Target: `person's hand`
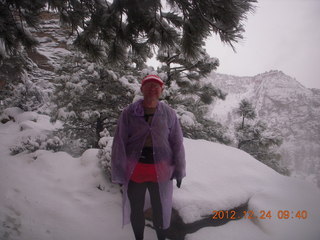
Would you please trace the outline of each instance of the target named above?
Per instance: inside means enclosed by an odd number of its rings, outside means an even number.
[[[176,185],[179,189],[181,187],[182,179],[176,179]],[[173,173],[170,179],[171,180],[175,179],[174,178],[174,175],[176,174]]]
[[[181,187],[182,179],[176,179],[176,185],[179,189]]]
[[[120,193],[123,193],[123,184],[119,183],[116,184],[119,186]]]

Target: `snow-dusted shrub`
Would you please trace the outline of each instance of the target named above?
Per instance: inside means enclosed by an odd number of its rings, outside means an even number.
[[[13,94],[14,98],[12,100],[12,104],[15,106],[19,107],[25,111],[33,111],[38,109],[41,104],[42,106],[43,100],[43,93],[40,88],[29,79],[27,75],[24,75],[23,82],[14,87]]]
[[[36,136],[25,136],[21,138],[20,142],[16,145],[11,147],[10,150],[11,154],[14,155],[18,154],[22,152],[33,152],[40,149],[45,149],[45,146],[46,136],[42,135],[38,135]]]
[[[34,152],[40,149],[45,150],[59,151],[62,149],[63,143],[57,136],[51,137],[53,138],[48,138],[48,136],[41,134],[42,135],[30,136],[26,136],[22,137],[19,143],[9,148],[12,155],[15,155],[24,152]]]
[[[9,83],[7,87],[9,96],[1,101],[4,107],[18,107],[25,111],[35,111],[46,112],[47,106],[49,103],[49,98],[51,94],[51,89],[50,91],[51,86],[43,79],[33,79],[33,77],[25,71],[21,76],[20,82]]]
[[[73,54],[67,57],[58,70],[59,77],[57,79],[56,90],[53,99],[55,106],[52,112],[52,121],[60,120],[64,125],[59,131],[58,135],[66,145],[63,147],[67,152],[73,155],[81,155],[87,148],[99,148],[98,142],[100,138],[99,134],[105,127],[112,134],[113,134],[118,118],[123,108],[132,102],[139,89],[140,86],[136,79],[142,79],[132,72],[138,70],[126,65],[117,68],[104,65],[100,63],[94,63],[80,55]]]
[[[227,128],[220,123],[206,117],[208,110],[208,106],[201,101],[199,97],[191,97],[186,95],[182,97],[176,97],[170,101],[170,103],[176,111],[178,115],[182,128],[184,136],[188,138],[195,139],[204,139],[209,141],[218,142],[225,144],[231,144],[231,140],[227,133],[228,132]]]
[[[111,135],[110,134],[107,129],[104,129],[100,134],[101,137],[99,141],[99,148],[98,157],[100,160],[101,167],[102,167],[105,172],[106,172],[108,177],[111,177],[111,154],[112,142],[113,138],[109,136]]]
[[[84,138],[79,138],[75,139],[75,138],[67,134],[62,130],[58,130],[53,132],[53,133],[60,141],[59,140],[59,145],[61,144],[60,148],[59,146],[59,151],[63,151],[68,153],[74,157],[78,157],[82,155],[83,152],[92,146],[89,145],[87,140],[84,134]],[[50,144],[51,146],[51,141]]]
[[[55,136],[51,138],[46,141],[46,149],[49,150],[53,150],[55,152],[60,151],[62,149],[63,143],[61,139],[59,137]]]
[[[281,174],[286,175],[290,174],[287,168],[282,164],[281,156],[278,152],[278,148],[282,143],[282,139],[277,133],[270,131],[266,123],[260,120],[251,125],[249,124],[243,124],[241,123],[236,126],[236,131],[235,135],[238,142],[238,148],[248,153],[255,158],[273,169]]]
[[[18,107],[26,111],[35,111],[45,113],[50,113],[50,98],[52,93],[53,85],[47,78],[48,73],[41,69],[34,63],[32,61],[25,52],[21,52],[16,56],[12,56],[8,58],[0,64],[0,78],[5,84],[0,90],[0,110],[10,107]]]

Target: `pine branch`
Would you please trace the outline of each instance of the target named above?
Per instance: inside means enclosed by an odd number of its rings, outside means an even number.
[[[204,20],[214,28],[218,33],[218,31],[223,32],[226,30],[219,27],[210,20],[205,16],[204,15],[197,1],[193,0],[193,2],[196,6],[199,11],[200,15],[202,18]]]
[[[178,58],[180,54],[177,54],[172,56],[167,60],[166,61],[166,62],[168,65],[174,62],[175,59],[176,61],[177,56]]]

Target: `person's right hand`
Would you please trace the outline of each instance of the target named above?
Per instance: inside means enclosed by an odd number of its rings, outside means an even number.
[[[176,185],[179,189],[181,187],[182,179],[176,179]]]
[[[181,187],[182,179],[176,179],[176,185],[179,189]],[[173,173],[170,179],[171,180],[175,179],[174,178],[174,175],[176,174]]]

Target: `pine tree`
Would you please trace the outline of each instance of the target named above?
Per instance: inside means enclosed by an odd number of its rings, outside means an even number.
[[[239,108],[237,111],[237,112],[242,118],[242,122],[241,127],[243,130],[245,123],[245,119],[252,120],[256,118],[256,114],[253,105],[246,99],[242,99],[240,103]]]
[[[164,99],[172,106],[177,109],[179,114],[185,136],[196,139],[202,138],[211,141],[218,141],[226,144],[231,142],[223,133],[225,132],[221,124],[218,123],[207,117],[208,113],[208,108],[215,98],[225,99],[225,94],[210,83],[205,82],[204,78],[213,70],[217,68],[219,62],[217,58],[211,58],[201,46],[198,58],[193,58],[187,57],[183,54],[181,46],[181,38],[180,40],[180,44],[172,46],[163,47],[158,50],[157,59],[162,65],[158,70],[163,77],[167,90]]]
[[[63,62],[58,72],[60,76],[57,82],[53,100],[55,107],[52,116],[52,121],[61,120],[63,123],[63,129],[56,134],[66,143],[67,151],[74,154],[79,153],[88,148],[93,147],[98,147],[99,135],[104,128],[110,128],[116,124],[116,118],[115,111],[109,111],[116,106],[119,108],[124,105],[128,104],[130,100],[129,96],[125,97],[121,97],[123,91],[127,92],[118,80],[119,76],[116,72],[104,68],[98,64],[88,61],[80,54],[74,54],[65,58],[65,62]],[[70,144],[72,142],[76,143],[74,145]]]
[[[127,62],[119,69],[93,62],[87,59],[80,53],[76,53],[66,57],[57,73],[61,76],[57,80],[56,89],[53,100],[55,106],[52,115],[52,121],[62,120],[63,128],[57,134],[65,144],[65,150],[75,155],[80,154],[86,149],[92,147],[99,148],[100,133],[105,129],[113,135],[115,128],[120,113],[128,104],[132,102],[140,85],[137,81],[140,77],[132,76],[139,73],[132,63]]]
[[[230,139],[225,135],[226,130],[223,126],[209,117],[208,118],[209,107],[215,98],[225,99],[226,94],[219,89],[215,88],[212,84],[208,83],[202,78],[198,79],[199,75],[195,70],[192,74],[188,74],[188,76],[180,77],[172,80],[172,87],[167,92],[165,99],[174,109],[176,109],[181,121],[184,134],[187,137],[195,139],[205,139],[209,141],[220,142],[226,144],[230,144]],[[192,78],[192,76],[196,76],[196,78]]]
[[[69,129],[82,128],[95,129],[93,138],[86,138],[86,142],[91,142],[95,147],[100,124],[96,121],[104,122],[104,117],[98,110],[94,113],[76,109],[83,104],[92,110],[97,103],[92,103],[101,96],[95,96],[94,100],[89,99],[90,93],[96,90],[91,83],[100,81],[103,86],[109,84],[115,87],[115,91],[123,86],[123,82],[116,83],[115,79],[120,80],[124,73],[118,73],[119,69],[125,70],[124,62],[128,61],[139,69],[152,54],[154,49],[169,50],[171,59],[163,59],[168,62],[169,68],[162,70],[167,72],[169,91],[173,103],[181,110],[183,117],[188,120],[187,115],[194,116],[194,125],[187,128],[197,127],[189,134],[196,136],[198,131],[202,133],[201,137],[216,139],[211,133],[222,133],[223,131],[215,131],[219,124],[213,124],[205,117],[208,104],[212,102],[215,97],[223,98],[223,93],[209,84],[196,82],[218,66],[217,59],[209,57],[203,49],[205,39],[211,34],[216,33],[222,41],[231,45],[242,38],[243,29],[243,21],[248,13],[253,10],[253,4],[256,0],[235,0],[217,1],[203,0],[199,1],[169,0],[165,1],[155,0],[116,0],[112,1],[80,0],[41,0],[33,1],[29,0],[13,1],[5,0],[0,2],[0,23],[1,29],[5,29],[7,24],[10,31],[0,35],[0,39],[4,44],[4,53],[2,57],[12,54],[21,46],[31,47],[36,44],[27,27],[37,28],[40,11],[47,9],[60,13],[61,24],[67,24],[75,38],[74,43],[78,48],[106,66],[108,70],[99,67],[98,76],[93,75],[88,71],[79,68],[73,72],[74,66],[70,68],[69,77],[61,78],[58,87],[56,104],[59,110],[56,116],[68,117]],[[77,119],[86,120],[83,116],[87,116],[91,120],[86,124],[82,123],[76,126]],[[128,72],[134,73],[135,69],[131,68]],[[104,74],[106,81],[102,80]],[[74,99],[69,98],[74,95]]]
[[[39,12],[48,6],[52,10],[59,12],[62,23],[69,25],[76,36],[75,43],[79,48],[97,58],[107,56],[110,62],[120,61],[124,59],[129,50],[145,59],[150,56],[152,46],[162,47],[173,46],[181,44],[181,51],[185,57],[197,59],[202,50],[205,38],[214,33],[220,37],[221,41],[230,44],[233,48],[233,43],[241,39],[244,31],[243,23],[248,13],[254,9],[253,4],[257,0],[233,0],[217,1],[203,0],[199,1],[169,0],[165,1],[167,5],[163,6],[164,1],[157,0],[132,0],[128,1],[120,0],[109,1],[83,0],[27,0],[13,1],[5,0],[0,2],[0,30],[0,35],[5,47],[6,52],[10,54],[21,45],[31,47],[36,43],[24,26],[37,27]]]
[[[225,94],[219,89],[217,89],[210,84],[201,81],[193,82],[188,79],[185,79],[180,82],[174,82],[176,86],[171,92],[172,97],[167,102],[176,109],[182,123],[182,126],[185,136],[194,139],[205,139],[209,141],[220,142],[226,144],[230,144],[230,139],[225,135],[226,129],[221,124],[208,117],[209,107],[214,98],[218,98],[225,99]],[[186,84],[185,86],[182,82]]]
[[[282,138],[274,132],[270,131],[267,126],[267,124],[259,120],[251,124],[245,123],[244,119],[248,119],[252,120],[256,118],[256,114],[254,109],[251,103],[247,100],[242,100],[239,105],[237,112],[242,118],[241,123],[237,125],[235,129],[236,133],[236,138],[238,142],[238,148],[248,153],[254,157],[258,160],[272,168],[278,172],[285,175],[289,175],[289,170],[285,167],[281,161],[281,155],[277,153],[277,149],[282,143]]]

